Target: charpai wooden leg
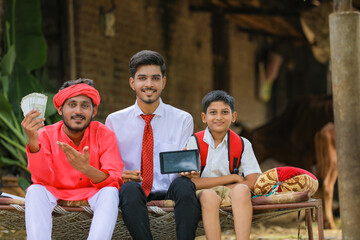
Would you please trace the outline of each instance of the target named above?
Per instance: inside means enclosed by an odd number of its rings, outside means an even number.
[[[309,240],[313,240],[313,233],[312,222],[312,218],[311,209],[306,209],[305,212],[305,220],[307,227],[308,232],[308,236]]]
[[[319,236],[319,240],[324,240],[324,233],[323,216],[322,203],[321,199],[317,199],[318,203],[316,207],[315,208],[316,213],[317,217],[318,229]]]

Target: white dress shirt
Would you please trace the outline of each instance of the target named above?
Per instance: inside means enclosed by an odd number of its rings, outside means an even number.
[[[206,165],[200,177],[218,177],[228,175],[230,174],[229,166],[228,153],[228,140],[227,133],[220,144],[215,148],[215,143],[213,138],[208,128],[206,128],[205,133],[203,138],[204,142],[209,145],[206,163]],[[242,175],[242,173],[246,176],[253,173],[261,173],[261,170],[254,154],[251,143],[245,138],[242,138],[244,143],[244,150],[241,159],[241,163],[239,171],[239,174]],[[193,149],[198,149],[197,143],[194,135],[188,140],[187,147],[188,150]]]
[[[161,174],[160,167],[159,153],[165,151],[171,151],[182,150],[193,131],[193,121],[192,116],[188,113],[164,103],[160,100],[160,104],[153,114],[155,115],[151,122],[153,133],[154,144],[153,153],[153,181],[152,192],[166,192],[168,189],[172,180],[178,176],[178,174]],[[134,105],[122,110],[113,113],[108,116],[105,125],[115,132],[121,157],[125,165],[124,170],[141,170],[141,158],[143,135],[145,122],[140,115],[143,114],[136,101]]]

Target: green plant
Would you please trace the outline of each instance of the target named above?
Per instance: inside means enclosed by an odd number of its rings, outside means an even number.
[[[29,180],[29,174],[27,168],[26,150],[27,138],[25,133],[20,124],[23,118],[20,108],[20,102],[22,97],[32,92],[41,92],[48,95],[48,99],[52,99],[54,94],[45,92],[39,81],[35,76],[35,72],[44,67],[46,60],[47,45],[41,29],[41,0],[5,0],[5,10],[2,17],[3,29],[3,34],[0,65],[0,166],[11,167],[12,170],[17,169],[20,171],[27,173]],[[45,115],[47,123],[51,123],[56,110],[49,100],[47,106]]]

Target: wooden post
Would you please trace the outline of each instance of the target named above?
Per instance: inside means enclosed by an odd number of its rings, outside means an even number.
[[[343,239],[350,240],[359,239],[360,233],[360,229],[359,225],[360,219],[360,199],[358,196],[360,188],[360,166],[359,162],[360,150],[360,13],[348,11],[346,12],[337,12],[330,15],[330,39],[333,92],[335,129],[336,147],[338,163],[339,177],[339,188],[340,210]],[[334,1],[339,3],[338,7],[342,10],[350,10],[349,1]]]
[[[230,89],[230,85],[229,56],[229,26],[228,21],[225,17],[224,13],[220,12],[213,12],[211,16],[212,41],[213,66],[213,90],[223,90],[231,93]]]
[[[342,12],[351,11],[352,9],[352,0],[334,0],[334,11],[337,12]]]
[[[334,0],[334,11],[337,12],[346,12],[351,11],[352,7],[352,0]]]
[[[74,23],[74,19],[73,0],[68,0],[68,23],[69,35],[68,33],[69,39],[68,38],[69,42],[69,71],[70,79],[75,80],[76,78],[76,61],[75,42],[75,36]]]

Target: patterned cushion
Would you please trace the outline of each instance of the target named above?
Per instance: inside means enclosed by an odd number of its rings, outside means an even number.
[[[310,199],[309,192],[309,190],[301,192],[283,192],[274,194],[267,196],[261,196],[252,198],[252,204],[255,205],[273,204],[290,203],[301,202],[306,201]]]
[[[254,191],[255,195],[265,195],[270,193],[274,187],[275,192],[301,192],[309,190],[309,196],[311,196],[317,191],[318,187],[318,181],[316,177],[311,173],[305,170],[299,168],[291,167],[278,167],[269,170],[261,174],[257,180],[254,187]]]

